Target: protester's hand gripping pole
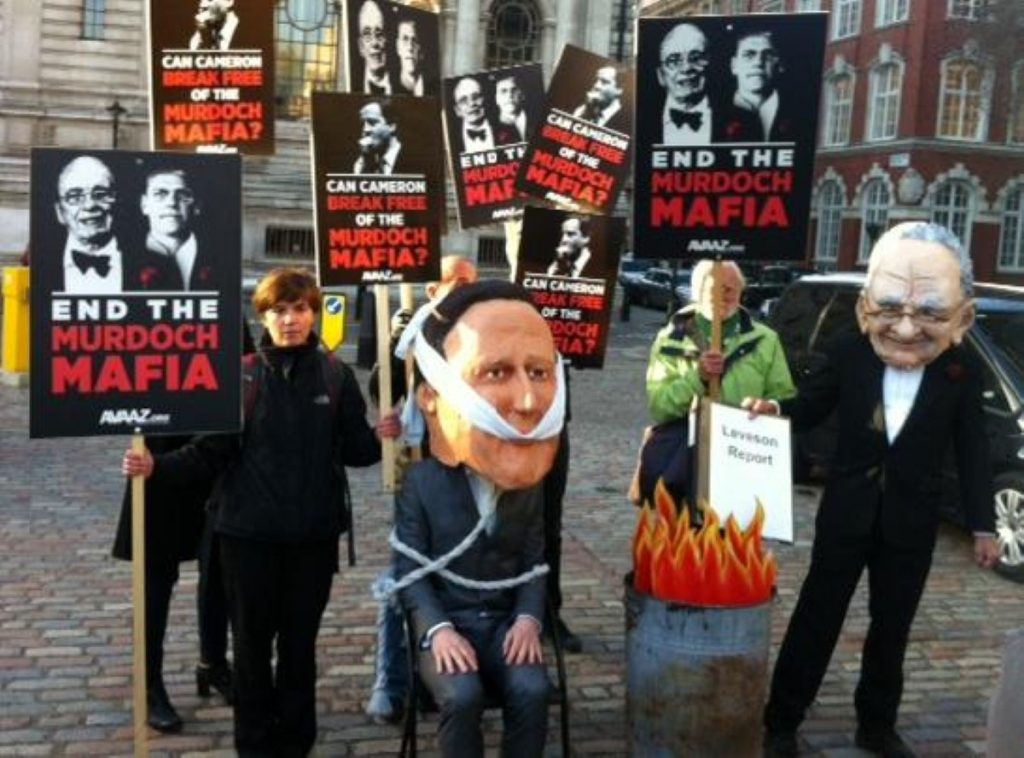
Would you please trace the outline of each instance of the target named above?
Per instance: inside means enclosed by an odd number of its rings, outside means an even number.
[[[411,398],[414,391],[414,373],[415,359],[411,350],[406,356],[404,360],[405,382],[406,392]],[[400,289],[400,306],[411,314],[415,311],[415,300],[412,284],[401,284]],[[420,445],[416,445],[409,448],[409,458],[413,461],[422,461],[422,450]]]
[[[132,595],[133,617],[133,707],[134,753],[137,758],[148,757],[147,730],[146,663],[145,574],[145,476],[137,475],[132,478]],[[137,428],[132,438],[132,451],[138,455],[145,455],[145,439]]]
[[[710,403],[719,401],[721,393],[721,375],[712,376],[709,383],[707,396],[700,403],[698,420],[697,470],[696,507],[701,507],[709,502],[710,461],[709,438]],[[722,330],[723,270],[721,259],[717,258],[713,263],[711,271],[712,289],[711,350],[721,353],[723,346]]]
[[[390,305],[388,285],[384,284],[374,284],[377,337],[377,357],[379,388],[379,415],[383,416],[392,411],[392,388],[390,342]],[[382,451],[382,483],[385,492],[393,492],[395,481],[395,461],[396,447],[393,439],[383,437],[381,441]]]

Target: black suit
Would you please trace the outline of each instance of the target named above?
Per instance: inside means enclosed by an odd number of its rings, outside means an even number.
[[[894,728],[903,685],[902,666],[909,632],[929,570],[939,521],[939,483],[944,455],[950,442],[954,442],[961,487],[961,499],[973,531],[992,531],[992,479],[981,401],[981,372],[964,351],[952,347],[926,367],[912,409],[892,444],[886,436],[882,391],[884,367],[865,336],[851,335],[831,347],[827,363],[800,386],[798,397],[781,403],[782,413],[791,417],[795,431],[811,428],[837,409],[839,416],[838,451],[818,510],[811,566],[780,651],[764,718],[771,731],[795,731],[816,694],[840,632],[848,605],[864,567],[868,569],[871,624],[865,641],[860,678],[855,699],[859,723],[870,732]]]
[[[780,98],[778,107],[767,136],[758,112],[743,108],[732,103],[719,109],[714,124],[714,142],[791,142],[806,139],[806,135],[801,136],[801,129],[806,131],[807,119],[793,113],[786,100]]]
[[[503,698],[505,711],[504,756],[541,756],[546,737],[548,680],[543,665],[507,666],[501,647],[505,634],[518,615],[526,614],[541,621],[546,597],[543,576],[511,589],[487,590],[464,588],[433,573],[402,591],[402,603],[411,611],[418,639],[437,624],[448,621],[474,645],[481,669],[474,674],[439,675],[429,649],[420,652],[420,674],[441,708],[440,743],[445,756],[483,756],[480,720],[485,691],[493,690]],[[396,501],[395,528],[399,540],[433,559],[458,546],[480,519],[463,466],[451,468],[431,458],[410,467]],[[482,532],[468,550],[448,564],[449,571],[481,581],[512,578],[544,562],[543,493],[541,485],[525,490],[506,492],[498,500],[493,530]],[[418,566],[409,559],[396,554],[396,576],[402,577]]]
[[[210,246],[199,239],[196,246],[196,255],[190,274],[188,286],[184,284],[180,269],[174,258],[143,248],[142,252],[132,256],[131,264],[125,267],[125,289],[136,290],[181,291],[211,290],[224,291],[230,284],[223,280],[223,266],[218,266],[210,251]]]

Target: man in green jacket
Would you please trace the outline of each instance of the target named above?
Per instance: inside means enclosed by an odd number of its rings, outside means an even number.
[[[657,336],[652,346],[646,379],[648,406],[655,423],[662,423],[682,418],[688,414],[695,399],[705,395],[712,377],[721,377],[721,402],[738,407],[745,396],[785,399],[794,396],[796,392],[778,336],[772,329],[752,319],[739,305],[745,282],[740,268],[733,262],[724,262],[720,267],[722,280],[723,351],[710,349],[713,291],[710,260],[700,260],[693,269],[691,294],[696,302],[677,311]]]

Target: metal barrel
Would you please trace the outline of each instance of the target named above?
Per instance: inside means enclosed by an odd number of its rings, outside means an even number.
[[[666,603],[633,590],[632,574],[626,575],[625,606],[627,673],[627,711],[632,739],[632,755],[643,758],[721,756],[736,758],[761,755],[762,714],[767,692],[771,615],[771,602],[743,608],[706,608]]]

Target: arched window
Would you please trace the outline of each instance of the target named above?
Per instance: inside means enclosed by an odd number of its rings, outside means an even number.
[[[972,188],[966,181],[950,179],[943,182],[937,189],[934,196],[932,206],[932,221],[945,225],[960,239],[965,248],[969,250],[971,229],[973,222]]]
[[[966,59],[953,59],[943,63],[942,68],[939,123],[937,132],[939,137],[970,140],[983,140],[987,132],[987,117],[989,110],[986,81],[986,71],[979,65]]]
[[[822,183],[818,196],[818,221],[815,258],[819,262],[825,264],[835,264],[837,260],[840,242],[843,206],[844,202],[842,189],[838,181],[829,180]]]
[[[310,112],[310,93],[314,90],[335,89],[337,74],[336,66],[339,31],[338,5],[330,0],[281,0],[277,4],[276,33],[276,93],[278,105],[277,116],[281,118],[295,118],[308,117]]]
[[[532,0],[495,0],[491,6],[491,14],[486,36],[486,68],[492,68],[539,61],[540,14],[536,5]]]
[[[999,270],[1012,270],[1017,271],[1024,270],[1024,184],[1018,183],[1007,195],[1004,205],[1002,218],[998,265]]]
[[[845,145],[849,142],[854,86],[854,77],[850,74],[841,74],[828,80],[826,92],[826,110],[823,140],[823,146],[840,146]]]
[[[893,139],[897,136],[899,118],[903,68],[901,63],[890,62],[876,66],[871,74],[868,139],[873,140]]]
[[[873,244],[881,234],[888,227],[888,213],[891,201],[891,197],[888,186],[885,181],[878,177],[869,181],[864,187],[862,193],[861,224],[860,242],[858,256],[858,263],[864,263],[868,261]]]
[[[1024,143],[1024,61],[1020,61],[1014,66],[1012,81],[1012,96],[1008,128],[1008,142],[1019,144]]]

